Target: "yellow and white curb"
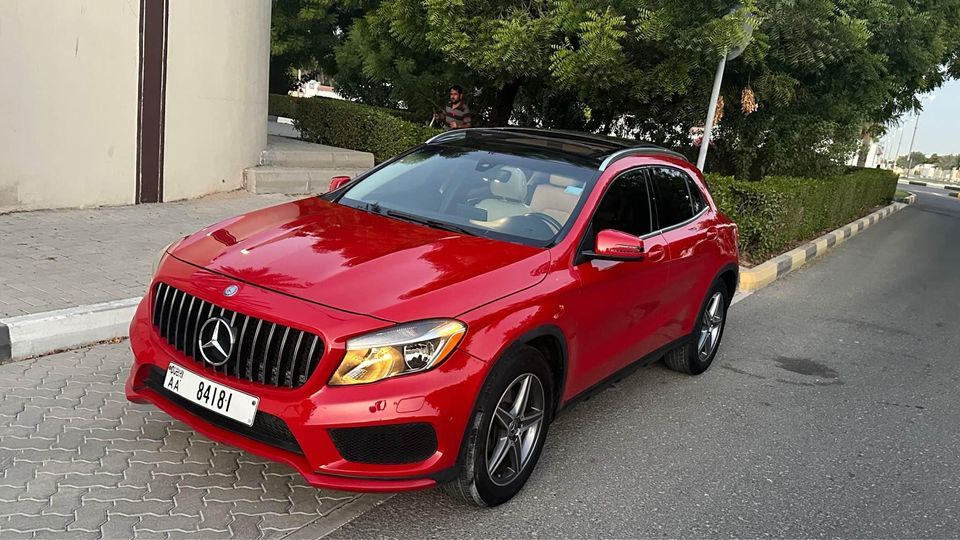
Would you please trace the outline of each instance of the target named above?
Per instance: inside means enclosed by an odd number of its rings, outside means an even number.
[[[914,202],[916,196],[911,194],[904,203],[896,202],[852,223],[826,234],[807,244],[765,262],[752,268],[740,267],[739,288],[740,293],[749,293],[764,287],[821,255],[883,219]]]

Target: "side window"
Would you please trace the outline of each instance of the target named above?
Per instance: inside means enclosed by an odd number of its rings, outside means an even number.
[[[694,216],[708,206],[707,205],[698,186],[692,178],[688,177],[687,178],[688,189],[691,196],[691,200]]]
[[[659,225],[659,229],[667,228],[690,219],[694,214],[690,193],[687,186],[687,175],[681,170],[669,168],[652,168],[650,172],[655,192],[655,198]]]
[[[643,170],[634,170],[623,173],[615,179],[607,190],[594,215],[591,225],[592,235],[604,229],[614,229],[638,236],[642,236],[652,232],[651,208],[646,177]]]

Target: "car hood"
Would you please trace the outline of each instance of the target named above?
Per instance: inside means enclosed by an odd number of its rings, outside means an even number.
[[[548,250],[450,232],[384,217],[312,197],[245,214],[206,228],[184,239],[170,253],[175,258],[249,283],[345,311],[365,314],[394,322],[434,317],[450,317],[532,286],[544,279],[550,258]]]

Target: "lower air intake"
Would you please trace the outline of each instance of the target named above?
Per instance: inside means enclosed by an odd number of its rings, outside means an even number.
[[[432,456],[437,451],[437,440],[435,431],[429,423],[409,423],[370,427],[329,429],[330,435],[339,453],[348,461],[375,464],[406,464],[420,462]]]

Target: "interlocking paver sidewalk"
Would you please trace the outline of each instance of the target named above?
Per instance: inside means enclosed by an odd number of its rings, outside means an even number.
[[[0,366],[0,538],[280,538],[320,520],[359,495],[312,488],[291,468],[207,439],[152,406],[128,403],[123,394],[123,382],[129,371],[130,356],[127,342],[93,347]]]
[[[284,195],[252,195],[242,190],[182,202],[114,207],[41,211],[0,214],[0,318],[36,313],[140,296],[145,292],[152,264],[160,249],[173,239],[231,216],[293,199]]]

